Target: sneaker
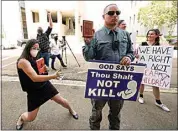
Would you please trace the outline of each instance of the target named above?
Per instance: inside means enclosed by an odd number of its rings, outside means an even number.
[[[143,104],[144,103],[144,99],[141,97],[140,96],[138,100],[139,102],[139,103]]]
[[[170,111],[168,107],[167,106],[163,104],[159,104],[155,102],[156,105],[165,111],[169,112]]]

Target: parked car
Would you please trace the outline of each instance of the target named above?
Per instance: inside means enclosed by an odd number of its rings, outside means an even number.
[[[4,38],[2,40],[1,48],[2,50],[9,49],[15,49],[16,47],[15,43],[11,42],[8,40]]]
[[[29,40],[27,39],[20,39],[22,40],[17,40],[17,45],[24,48],[26,44],[26,42]]]
[[[177,38],[172,38],[174,39],[169,39],[168,41],[171,46],[174,46],[174,49],[177,50],[178,50],[178,42]]]

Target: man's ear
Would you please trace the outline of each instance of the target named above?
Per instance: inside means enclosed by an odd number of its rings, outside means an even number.
[[[103,19],[105,18],[105,15],[102,15]]]

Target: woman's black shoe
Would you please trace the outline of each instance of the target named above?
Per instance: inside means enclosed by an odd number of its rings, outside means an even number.
[[[77,120],[79,117],[77,113],[74,115],[70,112],[70,113],[73,117],[73,118]]]
[[[16,130],[22,130],[23,126],[23,122],[21,125],[16,125]]]
[[[21,116],[18,117],[20,117],[20,121],[23,123],[20,125],[16,125],[16,130],[22,130],[23,126],[24,125],[23,120]]]
[[[72,115],[75,120],[76,118],[76,121],[79,117],[78,114],[74,114],[76,115]]]

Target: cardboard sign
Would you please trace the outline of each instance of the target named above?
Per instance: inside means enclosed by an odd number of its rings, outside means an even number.
[[[47,73],[46,72],[45,64],[44,59],[45,58],[41,58],[37,60],[36,60],[38,71],[40,75],[43,74]]]
[[[83,37],[86,37],[84,38],[89,37],[93,37],[93,21],[83,20],[83,25],[82,29]]]
[[[104,99],[116,99],[114,100],[121,99],[135,101],[136,101],[143,74],[145,68],[145,64],[135,64],[127,66],[117,64],[113,63],[90,62],[90,66],[88,70],[88,74],[87,78],[85,94],[85,98]]]
[[[170,87],[171,77],[172,65],[173,51],[174,51],[172,46],[139,46],[138,49],[139,59],[139,63],[143,63],[147,64],[147,66],[144,72],[143,81],[142,79],[142,84],[153,86],[154,86],[167,89]]]

